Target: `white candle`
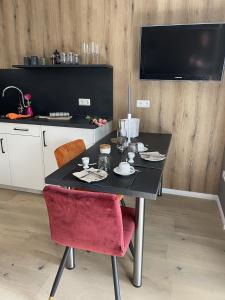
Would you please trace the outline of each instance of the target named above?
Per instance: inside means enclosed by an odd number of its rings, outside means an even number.
[[[132,113],[131,112],[131,88],[129,84],[128,86],[128,114]]]

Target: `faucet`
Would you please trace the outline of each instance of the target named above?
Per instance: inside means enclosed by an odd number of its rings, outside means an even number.
[[[5,92],[9,89],[12,89],[10,88],[18,90],[21,95],[22,102],[21,100],[18,107],[18,112],[21,113],[23,113],[24,108],[26,107],[25,105],[23,92],[17,87],[15,86],[8,86],[3,90],[2,95],[3,98],[5,96]]]

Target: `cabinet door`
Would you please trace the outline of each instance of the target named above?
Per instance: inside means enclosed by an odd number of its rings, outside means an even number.
[[[78,139],[83,139],[87,148],[88,148],[94,144],[94,129],[86,129],[74,128],[62,127],[46,126],[42,126],[43,148],[44,158],[44,162],[45,176],[47,176],[58,168],[57,165],[54,154],[55,149],[60,146],[64,144],[72,141]]]
[[[0,184],[7,185],[11,185],[11,182],[10,167],[8,154],[7,139],[7,135],[5,134],[1,134],[0,132]]]
[[[29,189],[42,190],[44,185],[43,157],[41,145],[41,139],[40,137],[21,135],[12,135],[8,134],[8,142],[9,156],[11,171],[12,185],[16,187],[21,187]]]

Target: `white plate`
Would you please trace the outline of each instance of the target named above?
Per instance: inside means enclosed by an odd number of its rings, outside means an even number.
[[[112,170],[117,174],[123,176],[127,176],[131,175],[135,173],[135,171],[134,169],[131,173],[130,171],[130,174],[123,174],[119,172],[119,168],[117,167],[116,167]]]
[[[77,178],[81,180],[89,183],[93,182],[97,182],[105,179],[106,177],[107,179],[108,173],[106,171],[93,168],[89,168],[91,169],[86,169],[79,172],[76,172],[72,174]]]
[[[162,154],[161,154],[158,152],[147,152],[143,153],[140,153],[141,158],[147,161],[151,161],[155,162],[165,160],[166,158],[166,156]]]

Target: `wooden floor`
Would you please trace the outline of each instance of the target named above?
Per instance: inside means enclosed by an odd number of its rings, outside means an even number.
[[[164,196],[155,201],[147,202],[146,209],[145,240],[143,282],[143,286],[137,290],[131,285],[130,280],[132,273],[132,260],[129,253],[123,258],[119,259],[119,268],[121,283],[122,300],[148,299],[155,300],[225,300],[225,233],[222,228],[216,204],[216,202],[171,196]],[[0,299],[9,300],[47,300],[63,249],[50,241],[47,214],[44,201],[41,195],[4,190],[0,190]],[[56,300],[114,300],[110,257],[82,251],[77,252],[77,270],[65,271],[56,296]]]

